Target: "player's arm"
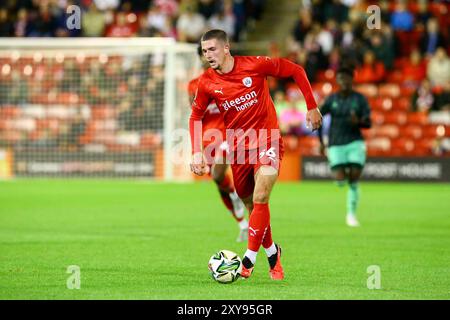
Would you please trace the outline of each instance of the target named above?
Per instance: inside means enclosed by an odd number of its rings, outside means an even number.
[[[360,128],[371,128],[372,123],[371,122],[371,114],[369,105],[367,100],[366,97],[362,96],[361,96],[361,113],[359,125]]]
[[[202,175],[206,172],[206,168],[205,161],[203,156],[202,147],[202,120],[205,112],[210,101],[210,97],[205,91],[200,82],[197,91],[192,103],[192,110],[191,115],[189,121],[189,127],[191,140],[192,154],[191,166],[191,171],[198,175]]]
[[[350,116],[350,123],[353,127],[362,128],[371,128],[370,109],[367,100],[364,96],[360,96],[359,99],[359,109],[356,111],[352,110]]]
[[[308,111],[306,117],[306,121],[311,124],[312,130],[318,129],[322,123],[322,116],[317,106],[310,83],[305,72],[304,68],[284,58],[278,58],[260,57],[256,59],[257,61],[257,67],[263,74],[281,78],[293,78],[300,89],[305,99]]]

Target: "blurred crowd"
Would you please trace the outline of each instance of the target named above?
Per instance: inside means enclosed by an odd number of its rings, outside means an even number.
[[[395,1],[329,0],[303,0],[298,15],[298,19],[286,44],[288,58],[304,67],[312,83],[328,81],[335,91],[334,73],[341,64],[351,65],[355,70],[354,84],[363,87],[366,84],[376,84],[395,83],[401,90],[402,95],[407,95],[411,100],[409,111],[436,111],[443,110],[450,111],[450,59],[448,54],[450,50],[449,39],[450,21],[449,17],[450,3],[443,1],[420,0],[416,1],[399,0]],[[290,82],[273,80],[270,86],[285,132],[308,132],[297,125],[304,119],[305,102],[296,89],[290,90]],[[381,20],[378,26],[369,24],[368,19],[375,12],[366,10],[373,3],[379,8]],[[281,55],[276,44],[271,50],[271,56]],[[317,100],[322,100],[331,90],[322,93],[318,90]]]
[[[260,18],[264,7],[265,0],[1,0],[0,5],[0,37],[74,37],[78,36],[89,37],[113,37],[154,36],[171,37],[180,41],[197,42],[202,33],[208,29],[219,28],[227,31],[234,41],[238,41],[245,31],[247,26]],[[76,4],[81,10],[81,28],[71,30],[66,27],[67,18],[72,12],[67,13],[67,8]]]

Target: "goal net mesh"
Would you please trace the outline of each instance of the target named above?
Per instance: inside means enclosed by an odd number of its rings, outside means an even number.
[[[176,43],[168,39],[141,38],[137,39],[83,39],[9,40],[0,43],[0,149],[11,152],[13,176],[78,177],[144,177],[163,178],[167,180],[189,178],[185,160],[174,161],[171,151],[177,142],[173,137],[173,131],[179,129],[187,130],[188,118],[190,113],[187,84],[200,70],[195,46]]]

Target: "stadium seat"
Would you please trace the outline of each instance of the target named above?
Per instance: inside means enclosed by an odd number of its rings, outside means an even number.
[[[375,110],[371,112],[371,116],[372,124],[375,125],[379,125],[383,124],[385,120],[384,119],[384,113],[380,111],[376,110]]]
[[[378,93],[378,89],[376,85],[372,84],[360,84],[362,85],[357,85],[354,87],[355,91],[356,91],[362,94],[368,98],[371,98],[376,97]]]
[[[410,111],[411,109],[411,99],[408,97],[400,97],[398,98],[393,100],[393,109],[396,110],[401,111],[399,110],[406,111]]]
[[[422,112],[412,112],[407,114],[407,120],[408,124],[425,125],[428,123],[428,118],[426,113]]]
[[[400,95],[403,97],[407,97],[409,98],[417,89],[415,87],[409,86],[401,86],[400,89]]]
[[[376,150],[389,151],[391,147],[391,142],[389,138],[383,137],[375,137],[377,138],[368,139],[366,142],[367,147],[373,150]]]
[[[395,98],[400,96],[400,87],[398,84],[394,83],[387,83],[385,84],[380,84],[378,88],[378,95],[381,96],[386,97]]]
[[[424,137],[434,139],[438,137],[442,137],[441,138],[445,136],[445,126],[441,125],[427,124],[429,125],[423,126]]]
[[[401,129],[401,136],[409,139],[418,139],[422,137],[423,133],[423,131],[421,127],[417,125],[408,125],[402,128]]]
[[[400,133],[399,127],[397,125],[391,124],[387,124],[375,128],[375,136],[378,137],[382,137],[395,138],[399,137]]]
[[[415,146],[414,141],[415,140],[401,137],[403,138],[393,139],[391,142],[391,153],[394,155],[405,155],[413,151]]]
[[[392,111],[384,113],[384,122],[388,124],[393,124],[402,125],[406,123],[407,121],[407,113],[403,111]]]
[[[303,136],[298,139],[298,146],[299,150],[302,155],[319,155],[320,153],[320,142],[318,138],[314,136]]]
[[[371,107],[373,110],[382,111],[388,111],[392,109],[393,103],[391,98],[387,97],[374,97],[369,99],[369,103]]]

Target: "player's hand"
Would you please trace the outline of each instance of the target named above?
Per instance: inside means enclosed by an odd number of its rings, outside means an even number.
[[[350,120],[351,125],[355,127],[358,127],[360,123],[360,122],[359,118],[354,111],[351,111]]]
[[[311,131],[314,131],[320,128],[322,124],[322,116],[319,109],[318,108],[314,108],[314,109],[309,110],[306,115],[306,120],[308,125],[309,123]]]
[[[323,155],[324,157],[326,148],[325,146],[322,142],[320,145],[320,155]]]
[[[202,152],[197,152],[192,155],[191,165],[190,163],[190,165],[191,171],[197,175],[201,176],[207,173],[207,167],[205,162],[204,157]]]

